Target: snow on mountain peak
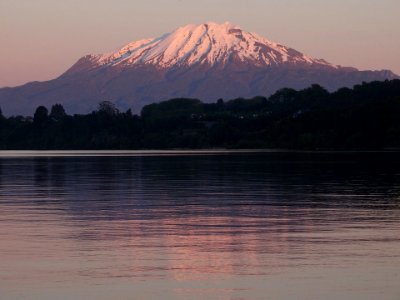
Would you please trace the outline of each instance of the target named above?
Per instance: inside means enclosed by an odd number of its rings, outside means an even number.
[[[227,22],[220,24],[212,22],[208,22],[200,25],[192,24],[181,27],[172,32],[157,38],[144,39],[130,43],[115,52],[101,55],[91,55],[90,60],[97,65],[103,66],[148,64],[155,65],[161,68],[171,68],[175,66],[191,66],[197,64],[224,65],[232,61],[246,63],[261,66],[270,66],[288,63],[301,64],[315,64],[335,67],[322,60],[313,59],[295,50],[268,40],[256,34],[244,31],[239,27]]]

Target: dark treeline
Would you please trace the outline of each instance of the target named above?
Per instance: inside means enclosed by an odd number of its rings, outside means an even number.
[[[0,113],[0,149],[151,149],[202,148],[277,148],[300,149],[378,149],[394,147],[400,147],[400,80],[364,83],[351,89],[345,87],[331,94],[317,84],[303,90],[283,89],[268,98],[237,99],[224,102],[221,98],[215,103],[204,103],[195,99],[174,99],[156,104],[145,106],[139,115],[133,115],[131,111],[121,112],[110,102],[105,101],[100,103],[98,109],[87,115],[68,115],[60,104],[52,106],[50,110],[42,106],[38,107],[33,117],[14,116],[6,118]]]

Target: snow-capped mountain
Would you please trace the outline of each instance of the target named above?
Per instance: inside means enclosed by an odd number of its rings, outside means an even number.
[[[209,66],[224,66],[233,61],[247,63],[258,67],[276,66],[285,64],[308,65],[314,64],[336,68],[324,60],[313,59],[295,50],[268,40],[254,33],[247,32],[229,23],[219,24],[211,22],[199,25],[189,25],[179,28],[170,34],[166,34],[158,38],[153,38],[132,42],[115,52],[98,55],[89,55],[83,58],[81,62],[91,62],[84,65],[90,68],[82,67],[81,71],[96,67],[127,66],[148,64],[161,68],[187,67],[199,64],[205,64]],[[77,64],[73,70],[79,69]]]
[[[293,49],[271,41],[254,33],[247,32],[229,23],[219,24],[211,22],[199,25],[188,25],[157,38],[150,38],[132,42],[114,52],[103,54],[91,54],[83,57],[60,77],[51,81],[39,83],[31,83],[24,86],[10,89],[0,89],[0,105],[7,114],[25,113],[30,115],[38,105],[49,105],[61,102],[69,112],[78,113],[87,112],[96,108],[97,103],[103,100],[115,101],[120,108],[132,108],[137,111],[146,104],[175,97],[195,97],[207,101],[214,101],[219,98],[249,97],[259,95],[268,95],[283,87],[303,88],[317,82],[330,90],[345,86],[349,86],[365,81],[389,79],[398,77],[390,71],[359,71],[353,68],[345,68],[333,65],[321,59],[312,58]]]

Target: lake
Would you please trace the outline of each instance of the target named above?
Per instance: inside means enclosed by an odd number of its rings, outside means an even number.
[[[74,300],[79,299],[253,299],[396,300],[400,299],[400,152],[356,152],[202,151],[38,152],[15,152],[0,152],[0,299]]]

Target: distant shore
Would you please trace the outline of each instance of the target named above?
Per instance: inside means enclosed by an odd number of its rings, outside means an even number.
[[[0,158],[17,157],[92,157],[137,156],[199,156],[216,155],[267,154],[350,154],[381,154],[400,153],[400,149],[367,150],[302,150],[280,149],[199,149],[195,150],[179,149],[175,149],[173,150],[0,150]]]
[[[85,115],[69,115],[61,104],[54,104],[50,110],[43,106],[39,106],[32,117],[15,116],[7,117],[0,115],[0,150],[16,149],[21,150],[114,150],[125,151],[129,150],[144,151],[148,149],[174,151],[210,151],[206,149],[217,151],[230,151],[244,149],[269,149],[280,149],[320,151],[359,151],[389,149],[400,149],[400,79],[390,81],[374,82],[357,85],[352,89],[344,88],[332,93],[317,85],[298,91],[286,88],[279,91],[270,97],[239,98],[227,101],[220,99],[213,103],[203,102],[197,99],[178,98],[145,106],[139,115],[134,115],[130,109],[122,113],[115,104],[109,101],[100,102],[97,110]]]

